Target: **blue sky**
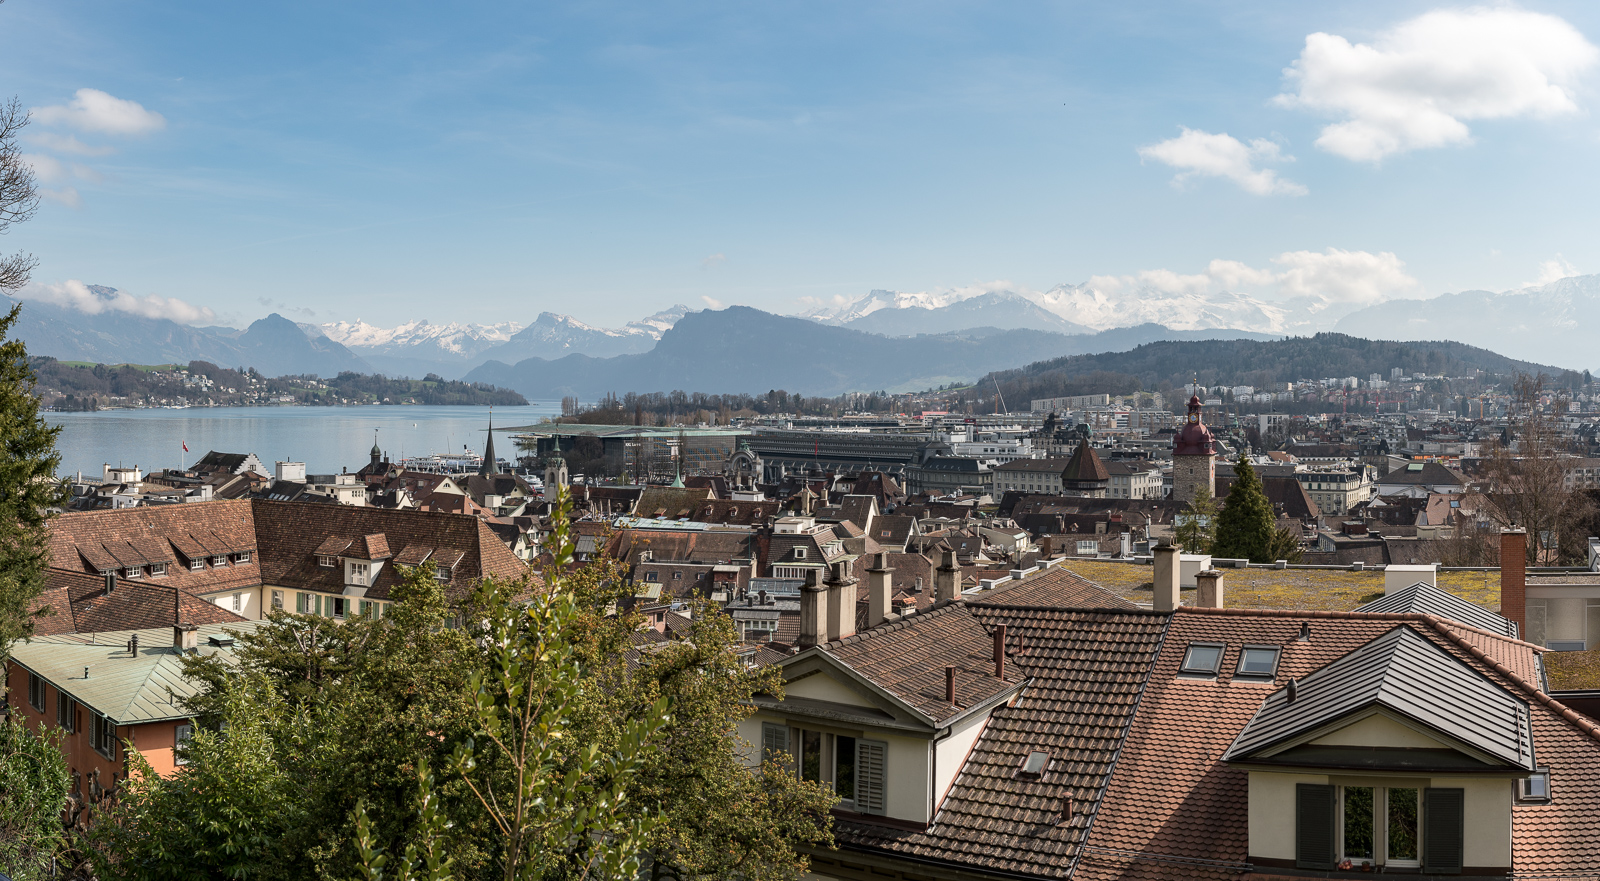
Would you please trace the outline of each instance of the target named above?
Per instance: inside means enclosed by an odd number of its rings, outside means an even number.
[[[746,304],[784,313],[876,288],[918,291],[981,285],[1041,289],[1098,278],[1235,287],[1280,297],[1325,284],[1351,297],[1422,296],[1473,288],[1505,289],[1565,273],[1598,271],[1600,8],[1575,2],[1475,7],[1412,3],[942,3],[224,4],[11,0],[0,6],[0,91],[37,110],[25,144],[52,198],[0,245],[36,253],[41,292],[77,281],[123,288],[155,315],[239,324],[276,310],[299,320],[527,322],[544,309],[615,325],[672,304]]]

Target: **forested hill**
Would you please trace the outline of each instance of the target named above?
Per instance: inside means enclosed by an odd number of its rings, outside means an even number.
[[[269,378],[252,369],[234,370],[203,361],[192,361],[185,365],[110,365],[60,361],[49,357],[33,357],[29,363],[37,379],[36,393],[46,406],[61,410],[93,410],[111,407],[319,405],[366,404],[487,405],[524,405],[527,401],[520,393],[482,384],[446,380],[431,374],[423,380],[391,379],[384,376],[345,372],[325,381],[311,375]]]
[[[1269,341],[1239,340],[1158,341],[1121,352],[1066,356],[989,374],[974,384],[972,393],[979,398],[994,394],[996,386],[1009,401],[1092,393],[1124,394],[1133,391],[1177,387],[1196,379],[1203,385],[1251,385],[1265,388],[1276,382],[1354,376],[1364,380],[1375,373],[1387,379],[1393,367],[1407,374],[1462,376],[1478,371],[1489,374],[1546,373],[1556,387],[1580,384],[1583,376],[1555,367],[1512,359],[1488,350],[1448,341],[1397,342],[1366,339],[1333,333]]]

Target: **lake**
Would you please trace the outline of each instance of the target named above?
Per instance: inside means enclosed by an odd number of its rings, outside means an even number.
[[[63,426],[58,443],[62,458],[60,473],[100,476],[104,464],[136,466],[148,473],[165,468],[187,468],[209,451],[255,453],[270,469],[275,461],[302,461],[310,473],[335,473],[346,467],[353,471],[368,463],[375,432],[378,444],[394,462],[402,457],[461,451],[464,446],[481,455],[491,408],[468,406],[381,406],[313,407],[259,407],[115,410],[91,412],[45,412],[46,421]],[[493,408],[494,423],[507,427],[527,425],[560,413],[560,401],[538,401],[526,406]],[[511,461],[515,449],[511,441],[497,429],[496,455]]]

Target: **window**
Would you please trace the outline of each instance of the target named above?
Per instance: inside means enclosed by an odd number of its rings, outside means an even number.
[[[1549,771],[1539,770],[1531,776],[1518,781],[1517,801],[1525,803],[1547,803],[1551,801],[1550,777]]]
[[[31,707],[41,714],[45,712],[45,684],[42,678],[30,672],[28,676],[28,702]]]
[[[237,613],[243,611],[243,593],[237,592],[231,596],[232,610]]]
[[[1462,790],[1404,787],[1337,786],[1298,784],[1296,811],[1296,867],[1327,870],[1348,861],[1351,869],[1363,870],[1379,865],[1396,868],[1423,868],[1425,872],[1460,872],[1462,853]]]
[[[332,617],[338,619],[343,619],[347,617],[348,604],[348,600],[342,597],[328,597],[326,601],[327,613]]]
[[[167,573],[167,564],[163,562],[161,563],[155,563],[151,564],[150,571],[152,576],[165,576]]]
[[[318,566],[322,568],[336,568],[337,564],[337,558],[330,555],[319,555],[317,558]]]
[[[143,576],[143,567],[127,567],[124,571],[124,577],[130,580],[137,579]]]
[[[1192,643],[1186,650],[1180,669],[1180,673],[1214,677],[1219,672],[1225,645],[1213,643]]]
[[[214,568],[226,567],[228,564],[228,560],[226,555],[216,555],[211,557],[211,563]]]
[[[205,562],[203,558],[189,560],[189,569],[192,571],[197,571],[205,569]]]
[[[452,567],[448,566],[435,566],[435,580],[442,583],[447,583],[451,580],[452,574]]]
[[[282,611],[284,607],[283,598],[283,592],[278,590],[271,591],[271,607],[275,610]]]
[[[659,582],[658,573],[654,571],[646,572],[645,579],[646,582]]]
[[[73,698],[58,689],[57,691],[56,716],[57,726],[69,734],[76,733],[76,717],[77,703]]]
[[[370,567],[368,563],[361,562],[359,563],[353,562],[349,564],[347,576],[347,583],[359,585],[363,585],[367,583],[369,571]]]
[[[814,782],[823,782],[823,736],[821,732],[801,729],[799,741],[799,770],[801,779]]]
[[[681,580],[682,576],[681,571],[675,571],[673,574],[673,580]]]
[[[1274,677],[1280,651],[1277,647],[1255,646],[1245,646],[1242,650],[1235,674],[1236,678],[1249,679],[1270,680]]]
[[[789,753],[789,730],[787,726],[763,721],[762,726],[763,745],[763,761],[779,761],[779,755]]]
[[[252,551],[244,551],[235,555],[235,562],[241,564],[251,563],[252,558]]]
[[[1034,779],[1038,779],[1048,767],[1051,758],[1048,752],[1040,750],[1035,750],[1030,752],[1018,774]]]
[[[797,560],[802,560],[806,559],[807,549],[803,547],[798,547],[794,549],[794,558]]]
[[[187,764],[187,759],[185,754],[193,734],[193,725],[186,723],[175,725],[174,762],[177,766]]]
[[[116,736],[116,727],[113,721],[96,713],[91,715],[91,746],[99,753],[108,759],[115,760],[117,743]]]

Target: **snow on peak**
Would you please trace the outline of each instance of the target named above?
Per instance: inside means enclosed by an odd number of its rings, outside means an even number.
[[[379,327],[358,319],[353,322],[336,322],[321,324],[319,328],[325,336],[344,345],[367,348],[432,346],[449,352],[460,353],[505,341],[523,327],[518,322],[503,322],[491,325],[454,323],[433,324],[424,319],[409,321],[394,327]]]

